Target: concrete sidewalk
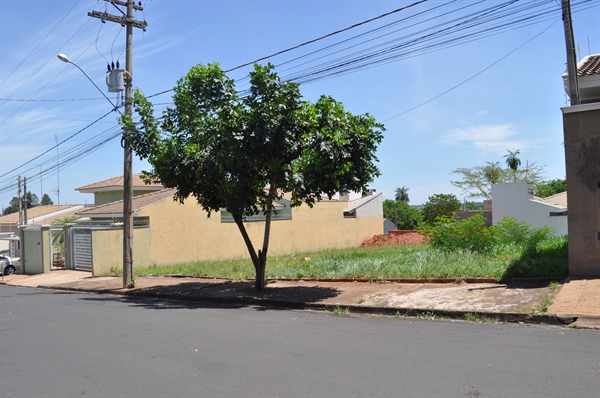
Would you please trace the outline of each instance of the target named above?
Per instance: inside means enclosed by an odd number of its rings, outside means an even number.
[[[137,277],[135,288],[122,289],[122,277],[102,277],[92,278],[90,272],[67,270],[61,270],[37,275],[19,275],[5,276],[2,284],[71,291],[164,299],[288,308],[323,310],[355,314],[373,314],[399,316],[417,316],[421,314],[463,320],[468,312],[506,322],[516,322],[558,324],[570,324],[582,327],[600,328],[600,279],[566,279],[560,286],[547,313],[538,312],[551,289],[544,285],[474,283],[385,283],[284,280],[269,281],[268,286],[261,292],[254,291],[254,281],[234,281],[223,279],[176,277]]]

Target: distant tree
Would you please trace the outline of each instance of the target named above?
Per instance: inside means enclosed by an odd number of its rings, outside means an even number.
[[[395,200],[398,201],[403,201],[407,203],[409,203],[409,199],[408,190],[410,189],[404,186],[400,188],[396,188],[395,193]]]
[[[53,205],[53,202],[48,194],[43,194],[41,202],[41,205]]]
[[[543,181],[535,185],[535,195],[539,197],[544,198],[563,192],[567,191],[566,179],[554,179],[552,180]]]
[[[13,197],[10,201],[8,207],[4,208],[3,213],[3,215],[7,215],[13,213],[15,213],[19,211],[19,198],[17,197]]]
[[[398,229],[405,230],[414,230],[422,220],[421,212],[417,209],[410,207],[407,202],[404,201],[388,200],[383,201],[383,207],[384,217],[388,219],[394,223]]]
[[[30,208],[35,207],[39,205],[39,199],[36,194],[34,194],[29,191],[26,196],[27,206],[27,208]]]
[[[508,169],[503,169],[498,162],[488,162],[484,165],[467,168],[465,167],[452,170],[451,173],[460,175],[462,180],[451,181],[452,185],[462,189],[465,194],[470,198],[482,197],[488,200],[492,200],[491,193],[492,184],[508,183],[512,181],[517,182],[526,182],[537,183],[541,181],[544,171],[543,167],[539,166],[534,162],[528,163],[526,168],[516,170]]]
[[[518,169],[521,164],[521,160],[517,157],[520,153],[520,149],[516,149],[518,150],[514,151],[507,150],[508,154],[504,156],[507,159],[505,160],[507,165],[513,172],[513,182],[517,182],[517,179],[516,174]]]
[[[166,187],[176,188],[175,199],[182,202],[191,195],[208,214],[225,209],[231,214],[243,238],[256,271],[255,288],[260,291],[265,285],[265,270],[274,203],[285,193],[291,194],[291,206],[312,205],[324,196],[331,197],[338,192],[363,192],[380,172],[376,165],[375,151],[382,139],[384,127],[369,115],[356,115],[346,112],[342,104],[324,95],[315,103],[302,101],[298,83],[280,81],[272,65],[256,66],[250,74],[249,87],[241,97],[233,80],[227,77],[218,64],[193,66],[186,76],[179,80],[174,89],[173,106],[164,111],[159,121],[155,118],[152,104],[136,89],[134,95],[135,110],[141,116],[139,125],[126,115],[121,119],[137,155],[149,161],[153,168],[152,173],[146,173],[146,179],[159,179]],[[245,218],[260,213],[265,215],[262,249],[256,251],[245,226]]]
[[[484,210],[484,204],[481,202],[469,201],[465,201],[465,207],[467,211],[473,211],[480,210]]]
[[[423,221],[432,225],[436,218],[440,216],[444,216],[451,217],[456,212],[460,210],[461,204],[454,194],[436,194],[429,197],[422,210]]]

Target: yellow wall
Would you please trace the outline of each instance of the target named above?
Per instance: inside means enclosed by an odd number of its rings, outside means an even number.
[[[104,230],[92,230],[93,270],[93,276],[99,276],[103,274],[109,273],[112,267],[122,270],[123,264],[123,238],[122,229],[108,229]],[[151,258],[151,254],[148,248],[150,245],[150,228],[134,228],[134,237],[133,241],[134,245],[133,251],[134,259],[134,266],[139,267],[146,267],[154,263]]]
[[[135,263],[135,268],[153,264],[173,264],[192,261],[248,257],[248,252],[236,223],[221,223],[219,213],[213,213],[209,219],[206,214],[193,199],[186,201],[182,206],[170,198],[137,211],[139,216],[148,216],[150,220],[150,242],[148,262],[142,261]],[[343,212],[346,202],[319,202],[312,209],[303,205],[292,210],[292,220],[272,221],[269,249],[271,255],[339,248],[355,247],[374,235],[383,233],[383,220],[382,216],[359,218],[343,218]],[[257,251],[262,245],[265,222],[252,222],[245,225]],[[94,241],[94,252],[98,247]],[[134,240],[136,248],[140,246]]]

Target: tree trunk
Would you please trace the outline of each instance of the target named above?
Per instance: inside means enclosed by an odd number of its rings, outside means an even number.
[[[255,282],[255,290],[258,291],[262,290],[265,286],[265,274],[266,262],[266,258],[259,249],[258,256],[258,261],[254,264],[256,273]]]

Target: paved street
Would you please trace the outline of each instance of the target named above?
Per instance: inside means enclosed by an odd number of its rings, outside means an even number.
[[[387,318],[372,318],[312,312],[260,309],[253,307],[219,307],[186,302],[127,298],[62,292],[0,285],[0,396],[156,396],[446,396],[469,397],[524,396],[600,396],[600,332],[552,326],[511,325]]]

